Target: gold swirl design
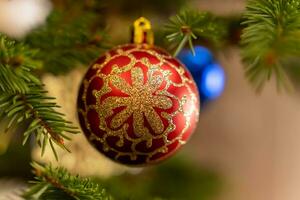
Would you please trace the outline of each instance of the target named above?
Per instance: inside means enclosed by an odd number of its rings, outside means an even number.
[[[79,109],[80,114],[84,116],[86,128],[91,132],[89,140],[92,141],[96,140],[103,144],[103,151],[107,152],[112,151],[116,153],[115,160],[122,156],[130,156],[130,160],[136,160],[138,155],[142,155],[147,156],[146,163],[156,162],[150,158],[157,153],[166,153],[168,150],[167,146],[177,141],[181,144],[185,144],[186,141],[182,139],[183,134],[187,131],[191,124],[190,120],[192,115],[195,115],[197,121],[199,112],[198,97],[191,89],[190,84],[194,84],[192,80],[184,75],[185,69],[181,66],[179,67],[165,60],[173,57],[160,54],[153,50],[147,49],[149,45],[143,44],[129,50],[123,51],[122,46],[117,48],[117,55],[111,56],[110,53],[106,53],[106,60],[101,64],[96,64],[91,68],[97,69],[97,73],[88,80],[83,80],[84,90],[82,97],[84,104],[84,109]],[[100,90],[94,90],[93,93],[97,101],[95,105],[88,105],[86,101],[87,92],[90,82],[97,77],[101,78],[105,82]],[[90,110],[95,110],[98,114],[100,121],[99,129],[105,132],[104,137],[99,137],[91,130],[87,115]],[[102,68],[111,60],[120,56],[125,56],[130,58],[130,63],[123,67],[114,65],[110,74],[108,75],[101,73]],[[185,120],[185,125],[180,134],[172,140],[168,140],[168,134],[176,129],[176,125],[173,121],[173,117],[180,113],[184,114]],[[136,149],[136,145],[143,141],[146,141],[147,148],[150,148],[154,139],[160,139],[162,138],[165,144],[161,147],[156,149],[152,152],[142,152]],[[122,152],[110,146],[107,142],[108,136],[114,136],[118,137],[118,141],[116,145],[123,148],[125,139],[132,142],[131,148],[131,152]],[[174,83],[169,77],[172,73],[167,70],[162,70],[161,67],[166,62],[179,73],[182,83]],[[175,87],[186,87],[188,91],[188,96],[184,95],[181,99],[167,91],[171,85]],[[144,52],[153,56],[159,60],[159,64],[152,65],[146,56],[138,60],[131,53],[135,51]],[[165,110],[169,109],[173,107],[172,99],[178,102],[179,108],[172,113],[162,112],[160,117],[154,108]],[[101,101],[102,97],[112,91],[111,85],[119,90],[126,95],[121,97],[117,96],[110,96]],[[127,132],[129,127],[127,120],[132,116],[133,130],[135,137],[130,137]],[[131,85],[119,75],[125,72],[130,72],[132,83]],[[149,68],[145,78],[141,68],[136,66],[138,62]],[[192,101],[193,106],[188,111],[183,108],[188,98]],[[144,124],[146,119],[154,134],[151,134],[148,128]],[[161,118],[168,120],[168,126],[165,128]],[[121,107],[126,107],[116,114],[113,110]],[[113,117],[109,124],[105,121],[109,117]],[[167,83],[162,85],[163,81]]]

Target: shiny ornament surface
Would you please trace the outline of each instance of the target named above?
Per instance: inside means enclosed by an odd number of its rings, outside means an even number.
[[[83,130],[90,143],[102,153],[113,160],[126,165],[145,165],[155,163],[165,159],[177,151],[189,139],[195,128],[198,120],[199,110],[199,97],[196,85],[191,75],[181,63],[170,55],[162,50],[151,45],[143,44],[130,44],[117,47],[98,59],[90,68],[83,79],[78,98],[78,110],[80,123]]]

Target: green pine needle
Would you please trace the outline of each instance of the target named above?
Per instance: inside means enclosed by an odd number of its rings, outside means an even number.
[[[0,91],[8,93],[20,93],[24,94],[30,90],[28,84],[30,83],[34,83],[38,85],[41,84],[38,78],[32,75],[31,71],[37,68],[40,64],[35,61],[31,58],[37,53],[37,51],[31,50],[27,47],[20,43],[16,43],[8,39],[7,37],[0,33],[0,68],[1,66],[0,75]]]
[[[36,143],[42,148],[42,155],[44,152],[46,146],[49,142],[57,159],[57,155],[52,143],[54,143],[65,150],[64,141],[70,139],[65,133],[78,133],[77,128],[73,127],[72,124],[64,119],[62,114],[56,111],[58,107],[53,98],[47,96],[47,91],[44,90],[42,84],[38,78],[34,75],[32,70],[36,69],[35,61],[31,57],[33,54],[28,47],[21,43],[15,43],[3,35],[0,35],[0,119],[4,119],[7,121],[6,132],[20,124],[27,124],[27,127],[24,131],[24,135],[23,144],[25,144],[31,136],[35,136]],[[23,58],[18,62],[13,61],[15,58]]]
[[[287,77],[286,68],[283,63],[288,59],[300,56],[300,0],[250,0],[247,6],[247,10],[244,16],[246,20],[242,23],[247,26],[243,32],[241,44],[242,46],[242,56],[246,66],[246,75],[257,91],[261,91],[266,82],[274,75],[276,79],[278,88],[289,88],[290,86],[289,80]]]
[[[188,44],[194,54],[193,45],[192,41],[200,37],[205,38],[214,42],[218,40],[223,37],[226,33],[224,26],[224,24],[219,22],[214,16],[206,12],[202,12],[189,10],[182,10],[178,15],[171,17],[169,21],[166,25],[166,32],[168,41],[176,45],[177,47],[173,56],[177,56],[179,53],[185,46],[188,42]]]
[[[41,50],[37,53],[36,58],[40,60],[43,64],[43,70],[55,74],[65,74],[81,64],[83,64],[87,66],[100,55],[103,50],[107,49],[106,40],[106,36],[101,25],[94,23],[99,23],[99,13],[96,15],[95,13],[84,10],[74,7],[68,7],[66,11],[62,11],[54,10],[49,17],[46,24],[32,32],[25,40],[26,44],[33,48]],[[78,13],[74,14],[72,13],[79,9]]]
[[[34,172],[36,176],[35,181],[31,181],[34,185],[21,196],[27,200],[56,200],[60,199],[69,200],[110,200],[114,199],[99,185],[95,183],[88,179],[70,175],[65,169],[57,167],[56,169],[51,166],[43,166],[34,162],[32,165],[34,168]]]

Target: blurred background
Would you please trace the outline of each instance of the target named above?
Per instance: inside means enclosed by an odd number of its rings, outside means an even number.
[[[260,95],[257,95],[245,77],[238,46],[233,44],[211,49],[214,58],[220,65],[225,73],[224,91],[213,100],[209,100],[202,108],[199,124],[195,133],[188,144],[172,158],[162,164],[141,169],[133,169],[118,165],[106,159],[90,146],[81,134],[74,137],[73,141],[69,144],[72,154],[59,152],[60,162],[56,162],[50,150],[43,158],[39,157],[39,151],[31,145],[20,147],[20,135],[0,134],[0,199],[6,199],[7,195],[18,188],[24,188],[31,175],[29,163],[31,159],[55,163],[66,167],[74,173],[78,173],[83,176],[90,176],[94,177],[118,198],[124,194],[136,199],[144,199],[156,196],[169,199],[222,200],[300,200],[300,157],[298,157],[300,150],[300,126],[299,122],[300,114],[300,96],[297,90],[289,94],[284,93],[280,94],[276,91],[276,85],[271,81]],[[245,0],[203,0],[129,1],[112,0],[103,2],[102,16],[107,25],[106,29],[111,43],[116,44],[126,43],[130,37],[129,27],[134,19],[142,15],[148,17],[152,22],[158,37],[157,41],[160,46],[159,34],[161,25],[171,15],[176,14],[181,7],[193,7],[201,10],[210,11],[217,15],[224,16],[239,16],[245,8]],[[51,10],[59,1],[50,2],[45,0],[0,0],[0,31],[17,38],[22,38],[34,28],[44,23]],[[50,95],[57,97],[58,103],[62,106],[62,110],[71,121],[77,121],[76,110],[76,100],[79,85],[87,66],[75,69],[64,75],[55,75],[51,73],[43,75],[43,80]],[[22,12],[25,6],[32,5],[26,13]]]

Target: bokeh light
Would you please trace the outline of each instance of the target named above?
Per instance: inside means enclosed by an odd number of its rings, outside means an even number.
[[[219,64],[215,63],[205,67],[202,73],[201,80],[196,80],[196,82],[200,82],[200,84],[198,84],[200,91],[204,97],[210,100],[216,99],[217,98],[223,93],[225,85],[225,73],[223,69]]]

